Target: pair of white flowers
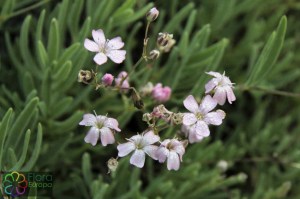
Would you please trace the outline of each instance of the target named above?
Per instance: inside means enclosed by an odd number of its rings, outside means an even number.
[[[185,113],[183,117],[183,125],[181,130],[188,138],[190,143],[200,142],[204,138],[210,135],[209,125],[221,125],[222,121],[226,115],[224,111],[219,109],[215,111],[211,111],[218,105],[224,105],[226,98],[230,104],[237,99],[232,91],[233,85],[228,77],[219,73],[215,72],[210,72],[206,73],[215,77],[205,85],[205,94],[212,93],[213,97],[206,95],[202,100],[200,104],[198,104],[194,97],[190,95],[185,99],[183,103],[186,109],[187,109],[192,113]]]

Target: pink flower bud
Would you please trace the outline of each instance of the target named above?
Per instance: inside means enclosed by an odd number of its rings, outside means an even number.
[[[102,83],[106,86],[111,86],[114,79],[113,75],[112,75],[108,73],[106,73],[102,78]]]
[[[158,15],[159,15],[159,11],[154,7],[151,9],[150,10],[146,15],[147,20],[151,22],[157,19]]]
[[[126,78],[123,82],[122,82],[123,79],[124,78],[127,76],[127,72],[123,71],[119,73],[118,78],[115,79],[116,88],[117,87],[119,87],[125,90],[126,90],[130,87],[129,82],[129,77]],[[121,83],[121,81],[122,83],[122,85],[120,85]]]
[[[158,83],[153,89],[152,93],[152,97],[158,102],[165,102],[169,100],[171,95],[171,88],[167,86],[164,87],[163,88],[161,83]]]

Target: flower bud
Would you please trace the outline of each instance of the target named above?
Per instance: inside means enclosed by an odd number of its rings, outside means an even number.
[[[150,50],[149,57],[148,58],[152,60],[154,60],[158,59],[158,58],[160,54],[161,53],[157,50],[155,49],[151,51]]]
[[[171,34],[164,32],[166,33],[159,33],[158,36],[157,40],[157,44],[159,47],[163,47],[167,46],[168,42],[172,39],[173,39],[173,34]]]
[[[102,78],[102,83],[106,86],[111,86],[114,79],[113,75],[112,75],[108,73],[106,73]]]
[[[95,75],[93,72],[86,70],[80,70],[78,74],[78,82],[82,82],[86,84],[88,84],[94,79]]]
[[[161,83],[157,83],[153,89],[152,94],[153,99],[154,99],[158,102],[162,103],[168,101],[170,99],[172,90],[171,89],[171,88],[167,86],[164,87],[163,88]]]
[[[154,7],[151,9],[150,10],[146,15],[147,20],[150,22],[152,22],[157,19],[158,15],[159,15],[159,11]]]
[[[107,162],[108,169],[109,169],[108,173],[116,171],[117,167],[118,167],[118,163],[117,159],[113,158],[110,158]]]
[[[138,93],[135,89],[132,89],[132,91],[131,96],[135,107],[139,109],[142,109],[144,105],[144,104],[141,98]]]
[[[169,43],[165,46],[160,46],[159,49],[160,51],[165,53],[169,52],[176,43],[176,40],[175,39],[171,39],[167,42]]]
[[[154,87],[152,82],[148,82],[147,84],[140,89],[140,92],[141,96],[145,96],[151,94],[152,92]]]

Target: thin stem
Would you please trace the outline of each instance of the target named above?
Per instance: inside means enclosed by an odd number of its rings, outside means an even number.
[[[144,57],[146,60],[147,56],[147,51],[148,37],[148,33],[151,21],[150,23],[148,20],[147,24],[144,38],[143,48],[143,52],[142,57]]]
[[[43,5],[44,4],[48,3],[51,0],[44,0],[32,5],[19,10],[7,16],[0,16],[0,21],[4,21],[10,18],[20,15],[29,11]]]
[[[285,91],[269,89],[257,86],[248,87],[242,86],[238,86],[240,87],[235,87],[238,89],[243,91],[252,90],[262,91],[268,93],[275,95],[277,95],[289,97],[293,97],[300,98],[300,93],[294,93]]]
[[[151,21],[150,23],[148,20],[146,27],[144,39],[143,46],[143,52],[141,57],[135,64],[132,68],[131,72],[124,77],[122,79],[119,86],[121,87],[124,81],[131,75],[132,75],[135,70],[140,63],[145,59],[147,62],[147,50],[148,38],[148,34]]]

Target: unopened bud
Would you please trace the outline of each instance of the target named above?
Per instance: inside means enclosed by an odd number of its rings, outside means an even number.
[[[164,32],[166,33],[159,33],[157,40],[157,43],[159,47],[163,47],[167,46],[169,41],[172,39],[173,39],[173,34],[171,34]]]
[[[114,79],[113,75],[112,75],[108,73],[106,73],[102,78],[102,83],[106,86],[111,86]]]
[[[151,22],[157,19],[158,15],[159,15],[159,11],[154,7],[151,9],[150,10],[146,15],[147,20],[150,22]]]
[[[136,108],[141,109],[143,108],[144,104],[141,98],[138,93],[135,89],[132,89],[132,93],[131,94],[134,105]]]
[[[118,167],[118,163],[117,159],[113,158],[110,158],[107,162],[108,169],[109,169],[108,173],[110,173],[116,171],[117,167]]]
[[[150,50],[149,57],[148,58],[152,60],[154,60],[158,59],[158,58],[160,54],[161,53],[157,50],[155,49],[151,51]]]
[[[148,82],[147,84],[140,89],[141,96],[145,96],[151,94],[153,90],[154,87],[152,82]]]
[[[86,70],[80,70],[78,74],[78,82],[82,82],[86,84],[88,84],[94,79],[95,75],[93,72]]]

